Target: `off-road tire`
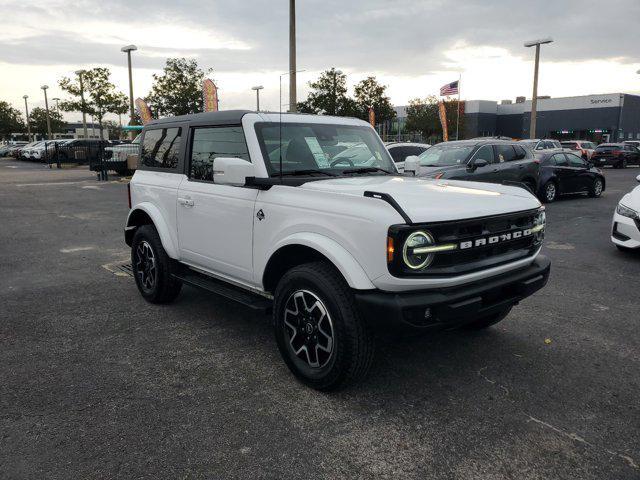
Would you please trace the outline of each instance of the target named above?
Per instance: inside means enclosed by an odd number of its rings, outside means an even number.
[[[279,350],[286,364],[299,381],[312,388],[323,391],[336,390],[365,377],[372,363],[375,345],[373,332],[362,318],[356,306],[353,294],[343,277],[331,264],[320,261],[297,266],[287,271],[276,287],[274,298],[273,319],[274,333]],[[311,367],[308,353],[306,362],[295,354],[290,342],[299,331],[292,333],[292,329],[285,324],[285,315],[288,301],[296,302],[295,295],[304,291],[318,298],[328,313],[332,324],[333,348],[325,365]],[[304,334],[304,328],[299,324],[300,333]]]
[[[467,330],[479,330],[487,328],[498,323],[507,317],[511,311],[512,307],[509,307],[504,310],[496,314],[486,317],[481,318],[474,321],[465,325],[464,328]]]
[[[137,228],[132,241],[131,255],[133,275],[137,286],[141,294],[148,302],[156,304],[170,303],[177,297],[181,290],[183,283],[171,275],[178,269],[175,261],[168,256],[163,246],[157,231],[153,225],[144,225]],[[155,279],[151,287],[143,285],[143,275],[141,275],[140,260],[137,253],[140,246],[145,250],[149,246],[153,253],[155,268]]]

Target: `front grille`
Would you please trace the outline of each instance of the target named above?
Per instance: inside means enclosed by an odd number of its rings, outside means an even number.
[[[496,266],[530,256],[540,247],[542,235],[531,235],[484,245],[475,246],[476,240],[521,232],[533,227],[538,210],[532,210],[523,212],[458,221],[400,227],[396,233],[399,249],[404,245],[404,241],[410,233],[419,230],[428,231],[434,238],[436,245],[451,244],[459,245],[464,242],[471,242],[474,246],[467,249],[458,248],[454,250],[435,254],[433,260],[428,268],[418,271],[412,271],[404,266],[403,260],[397,258],[389,265],[391,273],[397,276],[413,277],[418,276],[447,276],[468,273]]]

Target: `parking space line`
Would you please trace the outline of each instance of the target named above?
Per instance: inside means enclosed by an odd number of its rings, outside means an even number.
[[[86,246],[84,247],[76,247],[64,248],[59,251],[62,253],[74,253],[76,252],[93,250],[97,247],[91,246]]]

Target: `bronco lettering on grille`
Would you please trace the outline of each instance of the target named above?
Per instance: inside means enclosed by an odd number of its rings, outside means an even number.
[[[459,243],[459,249],[462,250],[501,243],[508,241],[531,236],[533,233],[531,229],[522,230],[486,237],[482,237],[475,239],[462,242]]]

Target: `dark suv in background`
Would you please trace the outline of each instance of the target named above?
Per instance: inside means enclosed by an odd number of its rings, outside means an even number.
[[[506,184],[516,184],[527,187],[533,194],[537,191],[539,183],[539,161],[535,159],[532,151],[515,141],[509,141],[494,139],[475,139],[439,143],[432,147],[419,156],[420,168],[418,176],[440,179],[454,179]]]
[[[595,150],[591,158],[591,162],[596,166],[604,166],[609,165],[615,168],[624,168],[630,164],[640,165],[640,150],[634,145],[630,143],[606,143],[598,145]]]

